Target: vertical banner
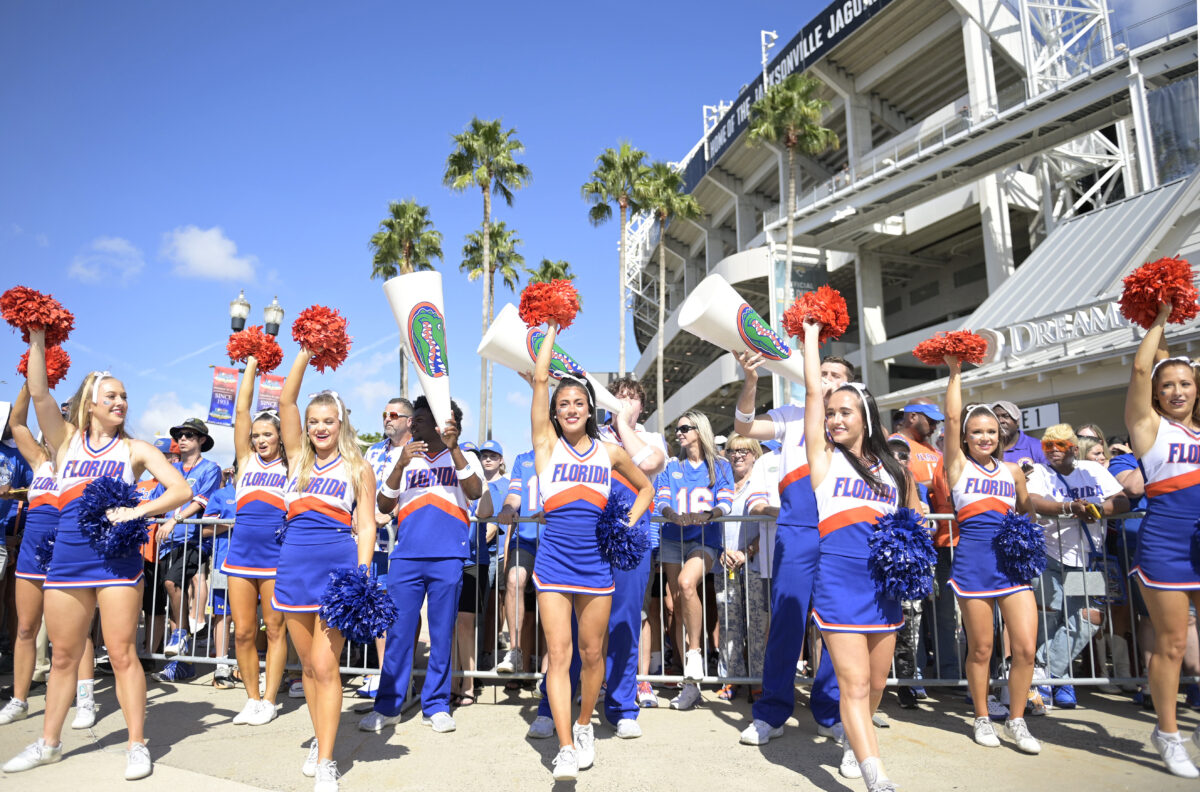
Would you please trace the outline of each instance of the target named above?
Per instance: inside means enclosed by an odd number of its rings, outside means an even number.
[[[256,412],[268,410],[278,410],[279,403],[284,377],[265,373],[261,375],[259,386],[259,394]]]
[[[224,426],[232,426],[234,403],[238,377],[238,371],[234,368],[216,366],[214,369],[212,394],[208,419],[209,424]]]

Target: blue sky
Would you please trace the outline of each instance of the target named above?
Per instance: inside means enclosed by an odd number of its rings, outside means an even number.
[[[288,312],[281,338],[288,361],[295,350],[288,328],[298,311],[316,302],[343,310],[355,341],[351,359],[336,373],[306,375],[305,392],[334,387],[348,400],[358,430],[378,430],[380,406],[398,390],[397,328],[371,270],[367,244],[390,200],[412,197],[427,205],[445,240],[444,282],[453,391],[467,409],[466,436],[476,436],[481,288],[458,273],[463,236],[481,223],[480,193],[451,194],[440,178],[451,140],[473,116],[502,118],[524,143],[534,182],[494,215],[518,230],[529,266],[547,257],[571,261],[587,306],[562,343],[590,369],[617,368],[616,224],[592,228],[579,192],[601,150],[626,138],[658,159],[679,160],[701,135],[701,105],[732,99],[759,68],[759,29],[776,29],[785,42],[826,2],[648,3],[633,9],[510,3],[413,4],[392,2],[104,3],[10,0],[0,7],[0,184],[0,269],[4,288],[18,283],[54,293],[78,318],[71,341],[72,375],[58,388],[64,398],[88,369],[108,368],[124,380],[131,397],[131,428],[144,439],[207,407],[212,364],[225,364],[229,301],[245,288],[255,324],[274,294]],[[496,367],[494,432],[511,456],[528,443],[528,388],[515,374]],[[0,374],[9,398],[19,383],[14,367],[23,349],[18,336],[0,330]],[[228,430],[217,430],[217,458],[227,462],[232,447]],[[639,357],[630,332],[629,366]]]

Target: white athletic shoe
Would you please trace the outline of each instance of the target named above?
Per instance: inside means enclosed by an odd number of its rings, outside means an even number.
[[[1028,754],[1040,754],[1041,744],[1031,734],[1024,719],[1008,719],[1005,724],[1005,734],[1016,743],[1019,750]]]
[[[578,769],[582,770],[590,768],[594,763],[595,756],[594,739],[594,732],[591,724],[581,725],[575,723],[572,728],[572,734],[576,755]]]
[[[288,693],[288,698],[304,698],[303,680],[298,678],[292,681],[289,686]]]
[[[7,773],[14,773],[29,770],[38,766],[57,762],[61,760],[63,751],[62,744],[55,746],[46,745],[44,739],[40,739],[28,746],[18,755],[4,764],[0,771]]]
[[[533,739],[543,739],[551,737],[555,732],[554,720],[550,717],[538,715],[530,725],[527,732],[527,737]]]
[[[509,650],[505,654],[502,660],[495,666],[495,672],[503,674],[510,673],[517,673],[523,671],[523,663],[522,652],[518,650]]]
[[[760,719],[755,718],[750,725],[743,730],[739,740],[741,744],[759,746],[767,744],[770,740],[783,734],[783,726],[775,727]]]
[[[669,705],[671,709],[678,710],[688,710],[692,708],[700,701],[701,697],[700,691],[698,685],[694,684],[684,684],[682,690],[671,700]]]
[[[266,725],[277,717],[278,711],[277,706],[264,699],[260,699],[254,711],[250,713],[245,722],[247,725],[256,726]]]
[[[844,743],[842,759],[839,766],[839,773],[842,777],[850,779],[856,779],[862,777],[862,769],[848,740],[843,740]]]
[[[1200,777],[1200,772],[1188,756],[1182,740],[1178,734],[1171,736],[1162,735],[1156,727],[1152,732],[1151,739],[1152,743],[1159,753],[1169,771],[1174,775],[1186,778],[1195,778]]]
[[[126,751],[127,761],[125,776],[125,780],[137,780],[148,777],[152,772],[153,767],[150,755],[146,744],[142,742],[136,742]]]
[[[683,677],[687,681],[697,682],[703,679],[704,673],[704,664],[701,650],[691,650],[686,652],[685,657]]]
[[[643,733],[640,725],[637,720],[629,718],[623,718],[618,721],[616,728],[616,737],[623,739],[632,739],[641,737]]]
[[[335,760],[326,760],[320,761],[316,769],[314,786],[313,788],[314,792],[338,792],[339,786],[337,765]]]
[[[868,792],[896,792],[896,787],[892,781],[888,779],[879,767],[879,759],[875,757],[869,757],[860,764],[860,773],[866,784]]]
[[[844,728],[839,721],[830,726],[826,726],[821,724],[817,724],[817,735],[832,740],[838,743],[839,745],[843,743],[845,739]]]
[[[87,729],[92,727],[96,721],[96,704],[94,698],[90,698],[82,700],[77,700],[75,716],[71,724],[71,729]]]
[[[978,745],[985,747],[994,748],[1000,746],[1000,741],[989,718],[985,717],[979,717],[974,720],[973,728],[974,740]]]
[[[553,762],[553,768],[552,772],[554,780],[558,781],[575,780],[578,776],[579,767],[576,752],[573,747],[565,746],[560,749]]]
[[[0,725],[8,724],[18,720],[25,719],[28,715],[28,706],[27,702],[12,698],[0,711]]]
[[[319,761],[319,750],[318,741],[315,736],[311,741],[309,751],[301,769],[303,775],[310,778],[315,777]]]
[[[386,726],[393,725],[400,722],[402,716],[399,714],[392,716],[388,716],[376,711],[372,711],[362,718],[358,724],[358,729],[362,731],[378,733],[382,731]]]
[[[235,725],[247,725],[251,716],[257,712],[258,704],[258,700],[247,699],[241,711],[233,717],[232,722]]]
[[[456,728],[456,724],[452,716],[447,712],[437,712],[431,716],[422,718],[422,723],[432,728],[434,732],[443,733],[455,732]]]

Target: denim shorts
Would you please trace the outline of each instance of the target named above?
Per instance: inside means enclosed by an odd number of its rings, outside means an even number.
[[[659,550],[659,562],[663,564],[683,564],[685,560],[689,558],[698,551],[702,551],[708,556],[705,565],[706,570],[711,567],[716,560],[719,553],[718,549],[710,547],[696,541],[663,540]]]

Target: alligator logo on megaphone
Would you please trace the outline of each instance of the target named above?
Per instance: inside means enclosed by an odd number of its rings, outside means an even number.
[[[553,348],[549,374],[556,379],[560,379],[566,375],[581,378],[586,376],[586,370],[556,343]],[[545,331],[535,328],[528,331],[526,339],[526,347],[531,361],[535,361],[545,338]]]
[[[448,362],[446,354],[445,323],[443,315],[432,302],[419,302],[410,313],[408,323],[408,337],[415,354],[414,364],[428,377],[435,378],[448,376]]]
[[[748,347],[760,353],[766,358],[777,361],[787,359],[791,354],[790,348],[751,307],[748,303],[743,303],[738,310],[736,324],[740,337]]]

